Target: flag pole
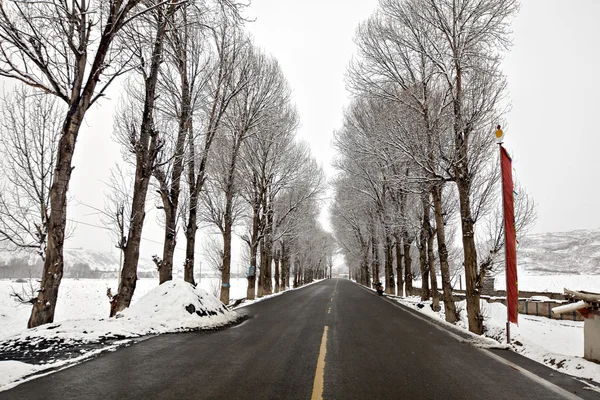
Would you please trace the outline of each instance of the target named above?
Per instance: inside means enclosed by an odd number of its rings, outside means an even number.
[[[506,292],[506,306],[507,310],[506,331],[506,336],[507,344],[510,344],[510,317],[508,293],[509,285],[508,267],[507,256],[506,238],[505,215],[505,210],[504,206],[505,200],[504,185],[504,181],[502,178],[502,154],[503,132],[500,125],[497,125],[496,136],[499,152],[499,157],[501,172],[501,183],[502,201],[503,221],[502,223],[504,235],[505,268]]]

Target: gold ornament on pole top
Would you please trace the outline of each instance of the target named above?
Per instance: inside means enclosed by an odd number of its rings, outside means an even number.
[[[497,125],[497,128],[495,132],[496,138],[496,143],[498,144],[502,144],[503,142],[504,137],[504,133],[500,125]]]

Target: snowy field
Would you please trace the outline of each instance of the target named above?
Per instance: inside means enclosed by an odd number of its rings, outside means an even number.
[[[519,289],[525,291],[563,293],[564,288],[579,291],[587,291],[600,293],[600,275],[591,275],[587,274],[581,275],[529,275],[525,273],[518,276]],[[506,280],[505,275],[500,275],[495,277],[494,286],[496,290],[505,290],[506,286]]]
[[[600,383],[600,365],[583,359],[583,322],[552,320],[543,317],[529,316],[520,314],[518,326],[511,323],[511,349],[514,351],[545,365],[571,375]],[[499,303],[489,303],[482,301],[481,306],[485,321],[485,336],[493,340],[479,344],[482,347],[490,346],[491,347],[506,346],[506,333],[505,328],[507,312],[505,306]],[[430,306],[431,302],[421,302],[419,297],[395,299],[400,303],[415,309],[432,318],[444,320],[443,302],[440,302],[442,309],[439,313],[433,311]],[[455,304],[460,311],[461,320],[457,325],[467,331],[468,325],[465,300]],[[426,305],[422,308],[415,307],[419,303]],[[481,339],[477,336],[473,335],[476,342]]]
[[[30,285],[0,279],[0,354],[4,354],[0,361],[0,392],[37,376],[47,369],[60,369],[85,360],[103,351],[113,351],[118,347],[148,335],[202,329],[212,329],[232,323],[242,318],[237,312],[226,309],[215,295],[220,283],[219,279],[205,279],[195,288],[181,280],[169,281],[159,287],[157,279],[144,279],[138,281],[131,306],[115,318],[109,318],[109,303],[106,294],[108,287],[116,288],[116,280],[63,279],[59,295],[54,323],[27,330],[26,326],[32,306],[17,304],[10,295]],[[231,298],[238,299],[246,296],[247,279],[234,279],[231,283]]]
[[[92,318],[97,319],[109,317],[110,306],[106,294],[107,288],[111,287],[113,292],[116,293],[117,283],[116,279],[109,279],[105,280],[99,279],[62,279],[55,317],[55,323],[70,319]],[[18,292],[27,288],[28,284],[15,283],[11,280],[0,280],[0,339],[12,333],[21,331],[26,327],[31,311],[31,306],[17,304],[10,295],[14,291]],[[131,304],[135,304],[140,298],[158,285],[158,279],[139,279]],[[246,297],[247,279],[231,279],[230,298],[235,299]],[[218,288],[220,280],[216,278],[203,278],[199,286],[209,293],[214,294]]]
[[[542,292],[563,293],[564,288],[579,291],[586,291],[600,293],[600,275],[596,274],[568,275],[543,275],[529,274],[526,272],[519,272],[518,279],[519,290],[523,291],[538,292]],[[506,286],[506,279],[504,274],[495,276],[494,286],[495,290],[505,290]],[[414,287],[421,287],[421,280],[416,278],[413,282]],[[455,289],[459,289],[459,283],[452,280]],[[462,288],[465,289],[465,279],[463,273],[462,277]],[[441,276],[438,274],[438,285],[441,285]]]

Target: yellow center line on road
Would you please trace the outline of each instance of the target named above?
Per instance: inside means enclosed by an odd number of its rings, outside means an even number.
[[[319,355],[315,374],[313,386],[313,390],[311,400],[322,400],[323,398],[324,380],[325,362],[328,327],[329,326],[325,326],[324,329],[320,347]]]

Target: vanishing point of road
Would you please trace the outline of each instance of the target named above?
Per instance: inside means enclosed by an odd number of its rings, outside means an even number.
[[[267,399],[559,399],[569,398],[598,399],[600,395],[585,383],[536,363],[507,350],[488,350],[475,347],[464,333],[448,331],[413,311],[348,280],[328,279],[240,309],[248,318],[242,324],[217,331],[161,335],[112,352],[107,352],[92,360],[22,384],[8,391],[0,392],[0,399]]]

